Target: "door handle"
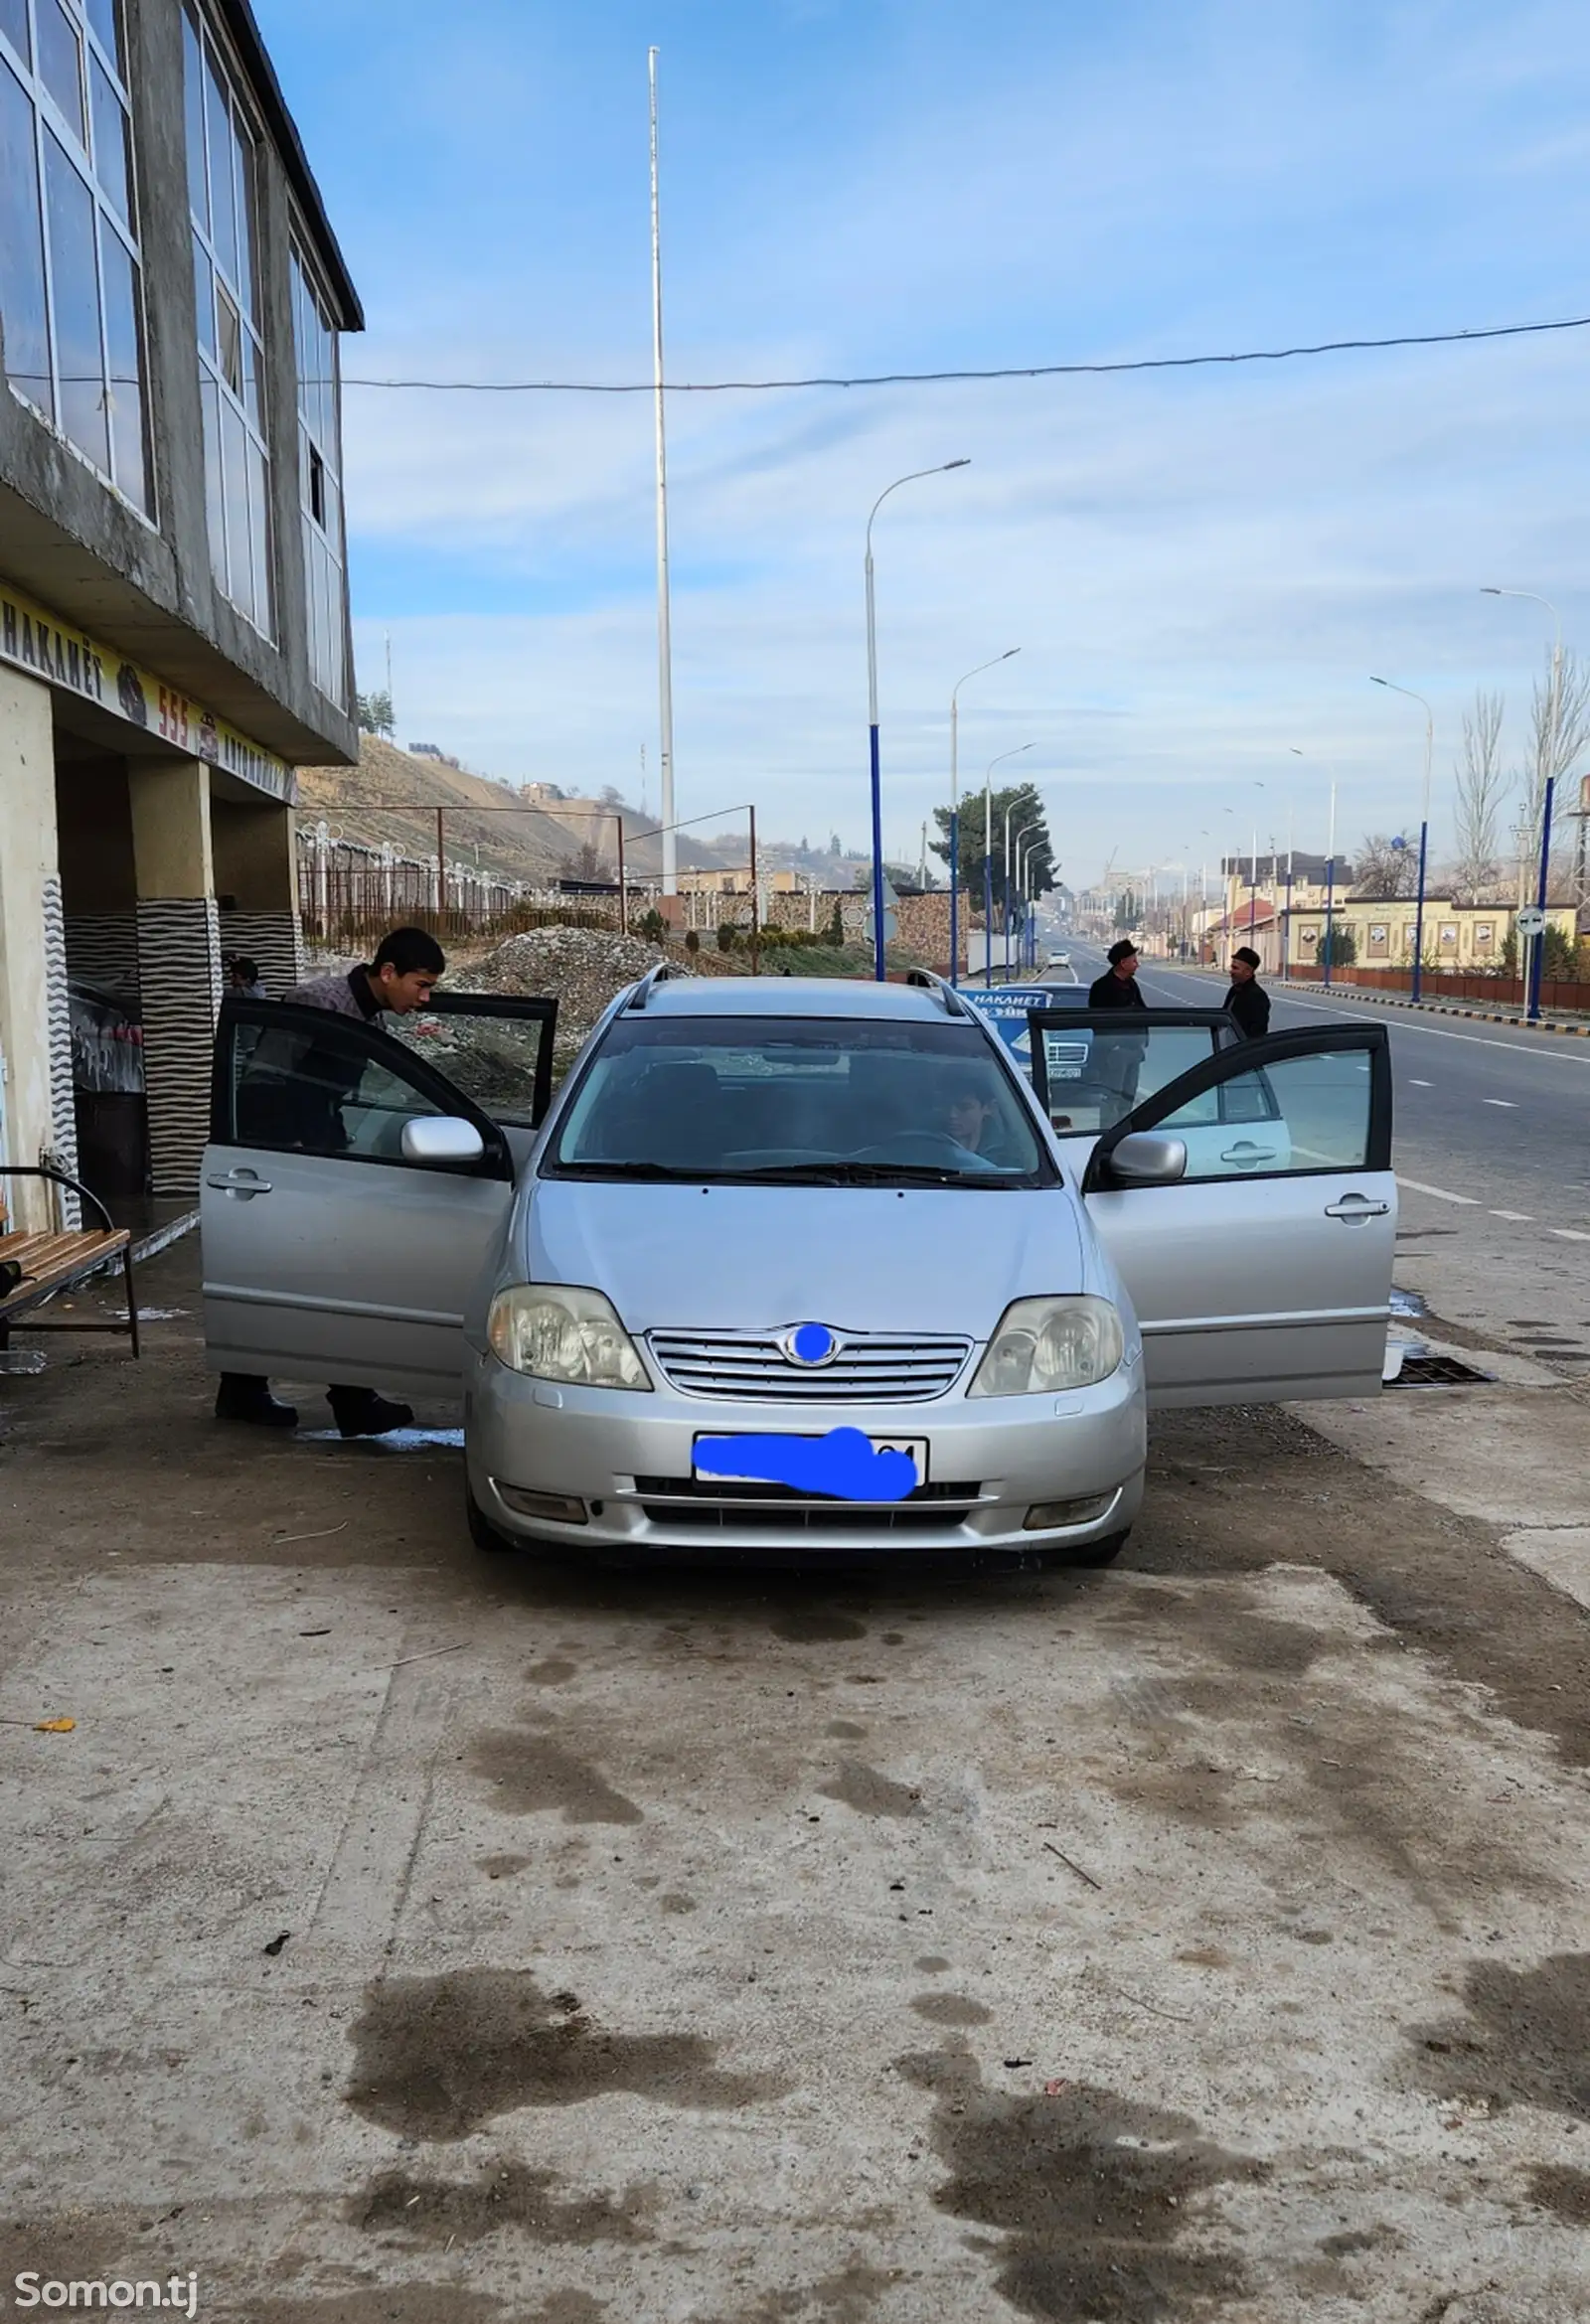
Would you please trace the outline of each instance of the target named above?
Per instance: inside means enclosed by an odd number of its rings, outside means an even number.
[[[1272,1162],[1277,1159],[1275,1150],[1266,1150],[1258,1148],[1248,1141],[1241,1141],[1234,1148],[1223,1153],[1220,1159],[1227,1164],[1237,1167]]]
[[[1370,1218],[1386,1215],[1391,1206],[1384,1200],[1375,1200],[1356,1194],[1349,1194],[1337,1203],[1326,1206],[1325,1215],[1354,1224],[1363,1222]]]
[[[269,1193],[272,1189],[272,1182],[261,1179],[252,1169],[235,1169],[223,1175],[211,1176],[206,1179],[206,1184],[235,1198],[248,1199],[257,1194]]]

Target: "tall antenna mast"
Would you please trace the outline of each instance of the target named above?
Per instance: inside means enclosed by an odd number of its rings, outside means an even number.
[[[659,183],[657,47],[649,48],[652,288],[656,466],[658,625],[659,677],[662,891],[667,896],[677,892],[677,845],[674,779],[671,632],[667,504],[665,404]]]

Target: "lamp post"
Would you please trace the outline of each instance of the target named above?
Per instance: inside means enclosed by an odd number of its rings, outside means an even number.
[[[1029,742],[997,756],[989,762],[985,779],[985,859],[984,882],[985,918],[985,986],[992,987],[992,775],[994,768],[1008,759],[1032,749],[1034,745]],[[1007,832],[1010,818],[1007,813]]]
[[[974,669],[957,682],[952,690],[950,714],[951,762],[950,766],[951,802],[949,837],[950,910],[950,984],[958,984],[958,908],[959,904],[958,812],[958,695],[961,687],[974,677],[1014,657],[1022,649],[1013,648]]]
[[[1410,984],[1410,999],[1418,1003],[1422,988],[1422,938],[1426,881],[1433,748],[1433,711],[1425,697],[1394,682],[1371,675],[1370,682],[1415,700],[1425,711],[1426,724],[1424,770],[1418,864],[1413,956]]]
[[[1016,885],[1022,900],[1022,942],[1019,947],[1018,966],[1025,966],[1026,900],[1023,880],[1022,844],[1041,829],[1042,818],[1038,818],[1020,828],[1015,836]],[[1007,881],[1006,912],[1006,971],[1010,974],[1010,893]]]
[[[1328,835],[1325,930],[1324,942],[1325,958],[1323,983],[1328,989],[1332,981],[1336,828],[1337,818],[1337,782],[1333,778],[1330,788],[1330,809]]]
[[[1013,835],[1010,820],[1015,808],[1008,806],[1005,815],[1004,858],[1004,876],[1005,970],[1008,978],[1011,968],[1010,950],[1011,924],[1012,858]],[[1019,826],[1018,838],[1035,826]]]
[[[927,470],[912,472],[897,479],[876,498],[867,524],[865,569],[867,640],[869,681],[870,761],[873,850],[873,887],[874,980],[884,982],[884,923],[880,773],[875,632],[874,573],[873,546],[873,526],[882,502],[907,482],[970,465],[969,459],[961,458]]]
[[[1562,655],[1562,629],[1560,613],[1553,603],[1537,593],[1486,585],[1480,593],[1495,596],[1520,599],[1538,604],[1552,614],[1554,634],[1546,767],[1542,770],[1545,780],[1542,801],[1541,860],[1546,864],[1548,882],[1550,838],[1549,819],[1554,795],[1559,734]],[[1543,954],[1544,939],[1542,935],[1525,939],[1527,950],[1525,961],[1520,962],[1525,997],[1532,991],[1535,995],[1534,1014],[1538,1014],[1539,976],[1536,952]],[[1526,856],[1520,863],[1520,895],[1526,894]]]

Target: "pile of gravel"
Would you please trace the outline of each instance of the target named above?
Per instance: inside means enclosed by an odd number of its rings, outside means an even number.
[[[588,928],[554,926],[509,937],[479,964],[459,974],[459,988],[488,993],[556,998],[558,1004],[556,1055],[559,1069],[565,1066],[615,996],[666,960],[680,973],[692,974],[676,954],[641,938]]]

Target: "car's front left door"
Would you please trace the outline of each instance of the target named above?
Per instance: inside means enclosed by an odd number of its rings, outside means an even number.
[[[506,1223],[515,1181],[510,1129],[530,1133],[547,1106],[556,1003],[449,996],[392,1036],[374,1023],[290,1005],[228,999],[217,1034],[210,1142],[203,1162],[201,1209],[207,1353],[211,1368],[450,1396],[460,1385],[464,1303]],[[404,1157],[403,1126],[427,1118],[463,1119],[477,1130],[482,1153],[468,1162],[422,1163]],[[490,1111],[469,1090],[494,1093]]]
[[[1390,1165],[1391,1086],[1387,1030],[1383,1025],[1356,1024],[1281,1034],[1227,1048],[1166,1086],[1111,1127],[1094,1146],[1082,1182],[1087,1208],[1126,1285],[1142,1326],[1149,1400],[1160,1405],[1204,1405],[1373,1395],[1382,1376],[1396,1222],[1396,1188]],[[1182,1174],[1163,1183],[1134,1182],[1123,1142],[1145,1131],[1185,1153]]]

